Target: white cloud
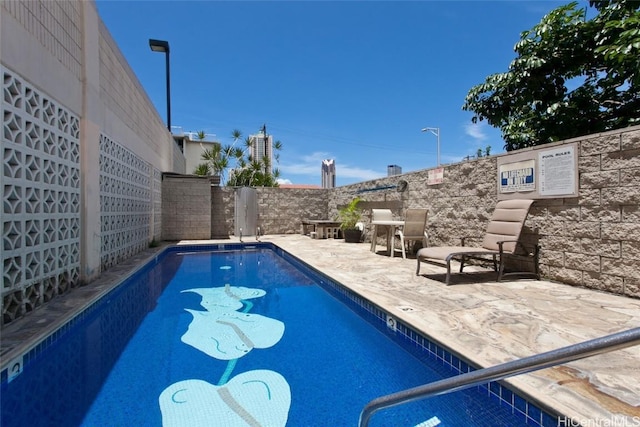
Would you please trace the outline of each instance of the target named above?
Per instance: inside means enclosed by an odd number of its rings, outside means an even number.
[[[488,125],[482,122],[478,123],[470,123],[465,125],[465,133],[473,138],[478,141],[483,141],[487,139],[486,129]]]
[[[364,181],[370,180],[378,178],[385,176],[386,172],[383,173],[369,169],[364,169],[356,167],[346,166],[340,166],[338,162],[336,165],[336,174],[341,178],[355,178]]]
[[[292,181],[288,179],[279,178],[276,180],[278,184],[282,185],[283,184],[292,184]]]
[[[331,153],[323,152],[315,152],[311,154],[303,156],[302,159],[304,162],[313,163],[317,163],[319,166],[322,161],[323,160],[332,158],[333,157],[329,154]]]

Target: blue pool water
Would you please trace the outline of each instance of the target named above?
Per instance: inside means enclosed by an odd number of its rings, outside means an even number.
[[[250,246],[222,245],[201,251],[172,248],[111,293],[25,359],[24,372],[10,383],[3,378],[1,392],[1,426],[196,426],[266,425],[271,426],[355,426],[363,406],[373,398],[454,375],[450,368],[416,346],[406,346],[406,336],[385,326],[348,298],[346,290],[267,243]],[[498,404],[482,387],[387,409],[372,416],[372,426],[414,426],[429,419],[443,426],[508,426],[533,425],[531,417],[543,420],[551,418],[513,394],[508,399],[526,406],[527,418],[511,406]]]

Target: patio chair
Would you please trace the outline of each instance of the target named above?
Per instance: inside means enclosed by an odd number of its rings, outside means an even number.
[[[481,247],[472,247],[464,246],[464,237],[460,246],[427,247],[420,249],[417,254],[417,266],[416,275],[419,275],[421,262],[430,262],[434,260],[445,261],[447,269],[445,284],[449,285],[450,277],[450,261],[455,258],[460,259],[460,272],[463,271],[465,261],[469,258],[479,258],[483,259],[487,256],[492,256],[494,271],[498,272],[497,281],[501,281],[504,275],[519,274],[532,274],[539,280],[538,267],[538,260],[539,246],[535,245],[533,252],[529,252],[519,241],[522,229],[533,200],[526,200],[515,199],[499,201],[496,205],[494,212],[487,226],[486,232]],[[505,258],[512,255],[517,256],[516,252],[518,248],[523,249],[527,257],[532,258],[534,265],[534,272],[518,272],[504,273],[504,267]]]
[[[418,241],[422,242],[423,247],[428,247],[428,235],[426,229],[428,210],[426,209],[407,209],[405,217],[405,224],[397,232],[400,238],[400,242],[402,249],[402,253],[403,259],[406,259],[405,247],[409,242]]]
[[[377,240],[378,236],[383,235],[388,239],[389,227],[390,226],[374,225],[373,228],[371,240],[371,251],[375,252],[377,244]],[[393,214],[391,209],[377,209],[375,208],[371,210],[372,214],[372,221],[386,221],[393,220]]]

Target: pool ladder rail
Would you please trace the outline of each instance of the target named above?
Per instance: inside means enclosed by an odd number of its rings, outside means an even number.
[[[514,376],[605,353],[633,346],[640,344],[640,328],[634,328],[629,330],[594,339],[547,352],[515,360],[494,366],[473,371],[377,398],[369,402],[362,410],[359,421],[359,427],[367,427],[373,414],[379,410],[431,397],[465,389],[473,386]]]
[[[257,227],[256,234],[256,241],[260,241],[261,233],[261,228],[259,227]],[[240,226],[239,231],[239,239],[240,243],[243,243],[243,230]]]

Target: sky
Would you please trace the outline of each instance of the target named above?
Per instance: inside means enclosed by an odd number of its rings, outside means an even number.
[[[186,132],[205,131],[208,139],[230,144],[232,130],[239,129],[245,137],[266,126],[267,132],[282,143],[278,167],[283,183],[321,185],[321,160],[334,159],[336,166],[336,184],[340,186],[387,176],[387,165],[399,165],[404,173],[437,167],[438,132],[421,132],[424,127],[439,129],[440,164],[456,163],[489,147],[491,155],[505,151],[500,131],[482,122],[475,125],[471,122],[474,113],[461,110],[468,91],[491,74],[505,72],[516,55],[513,49],[522,32],[533,28],[549,11],[568,3],[550,0],[454,1],[138,1],[97,0],[98,13],[163,120],[166,122],[166,93],[165,54],[150,51],[148,39],[167,40],[170,46],[171,123]]]

